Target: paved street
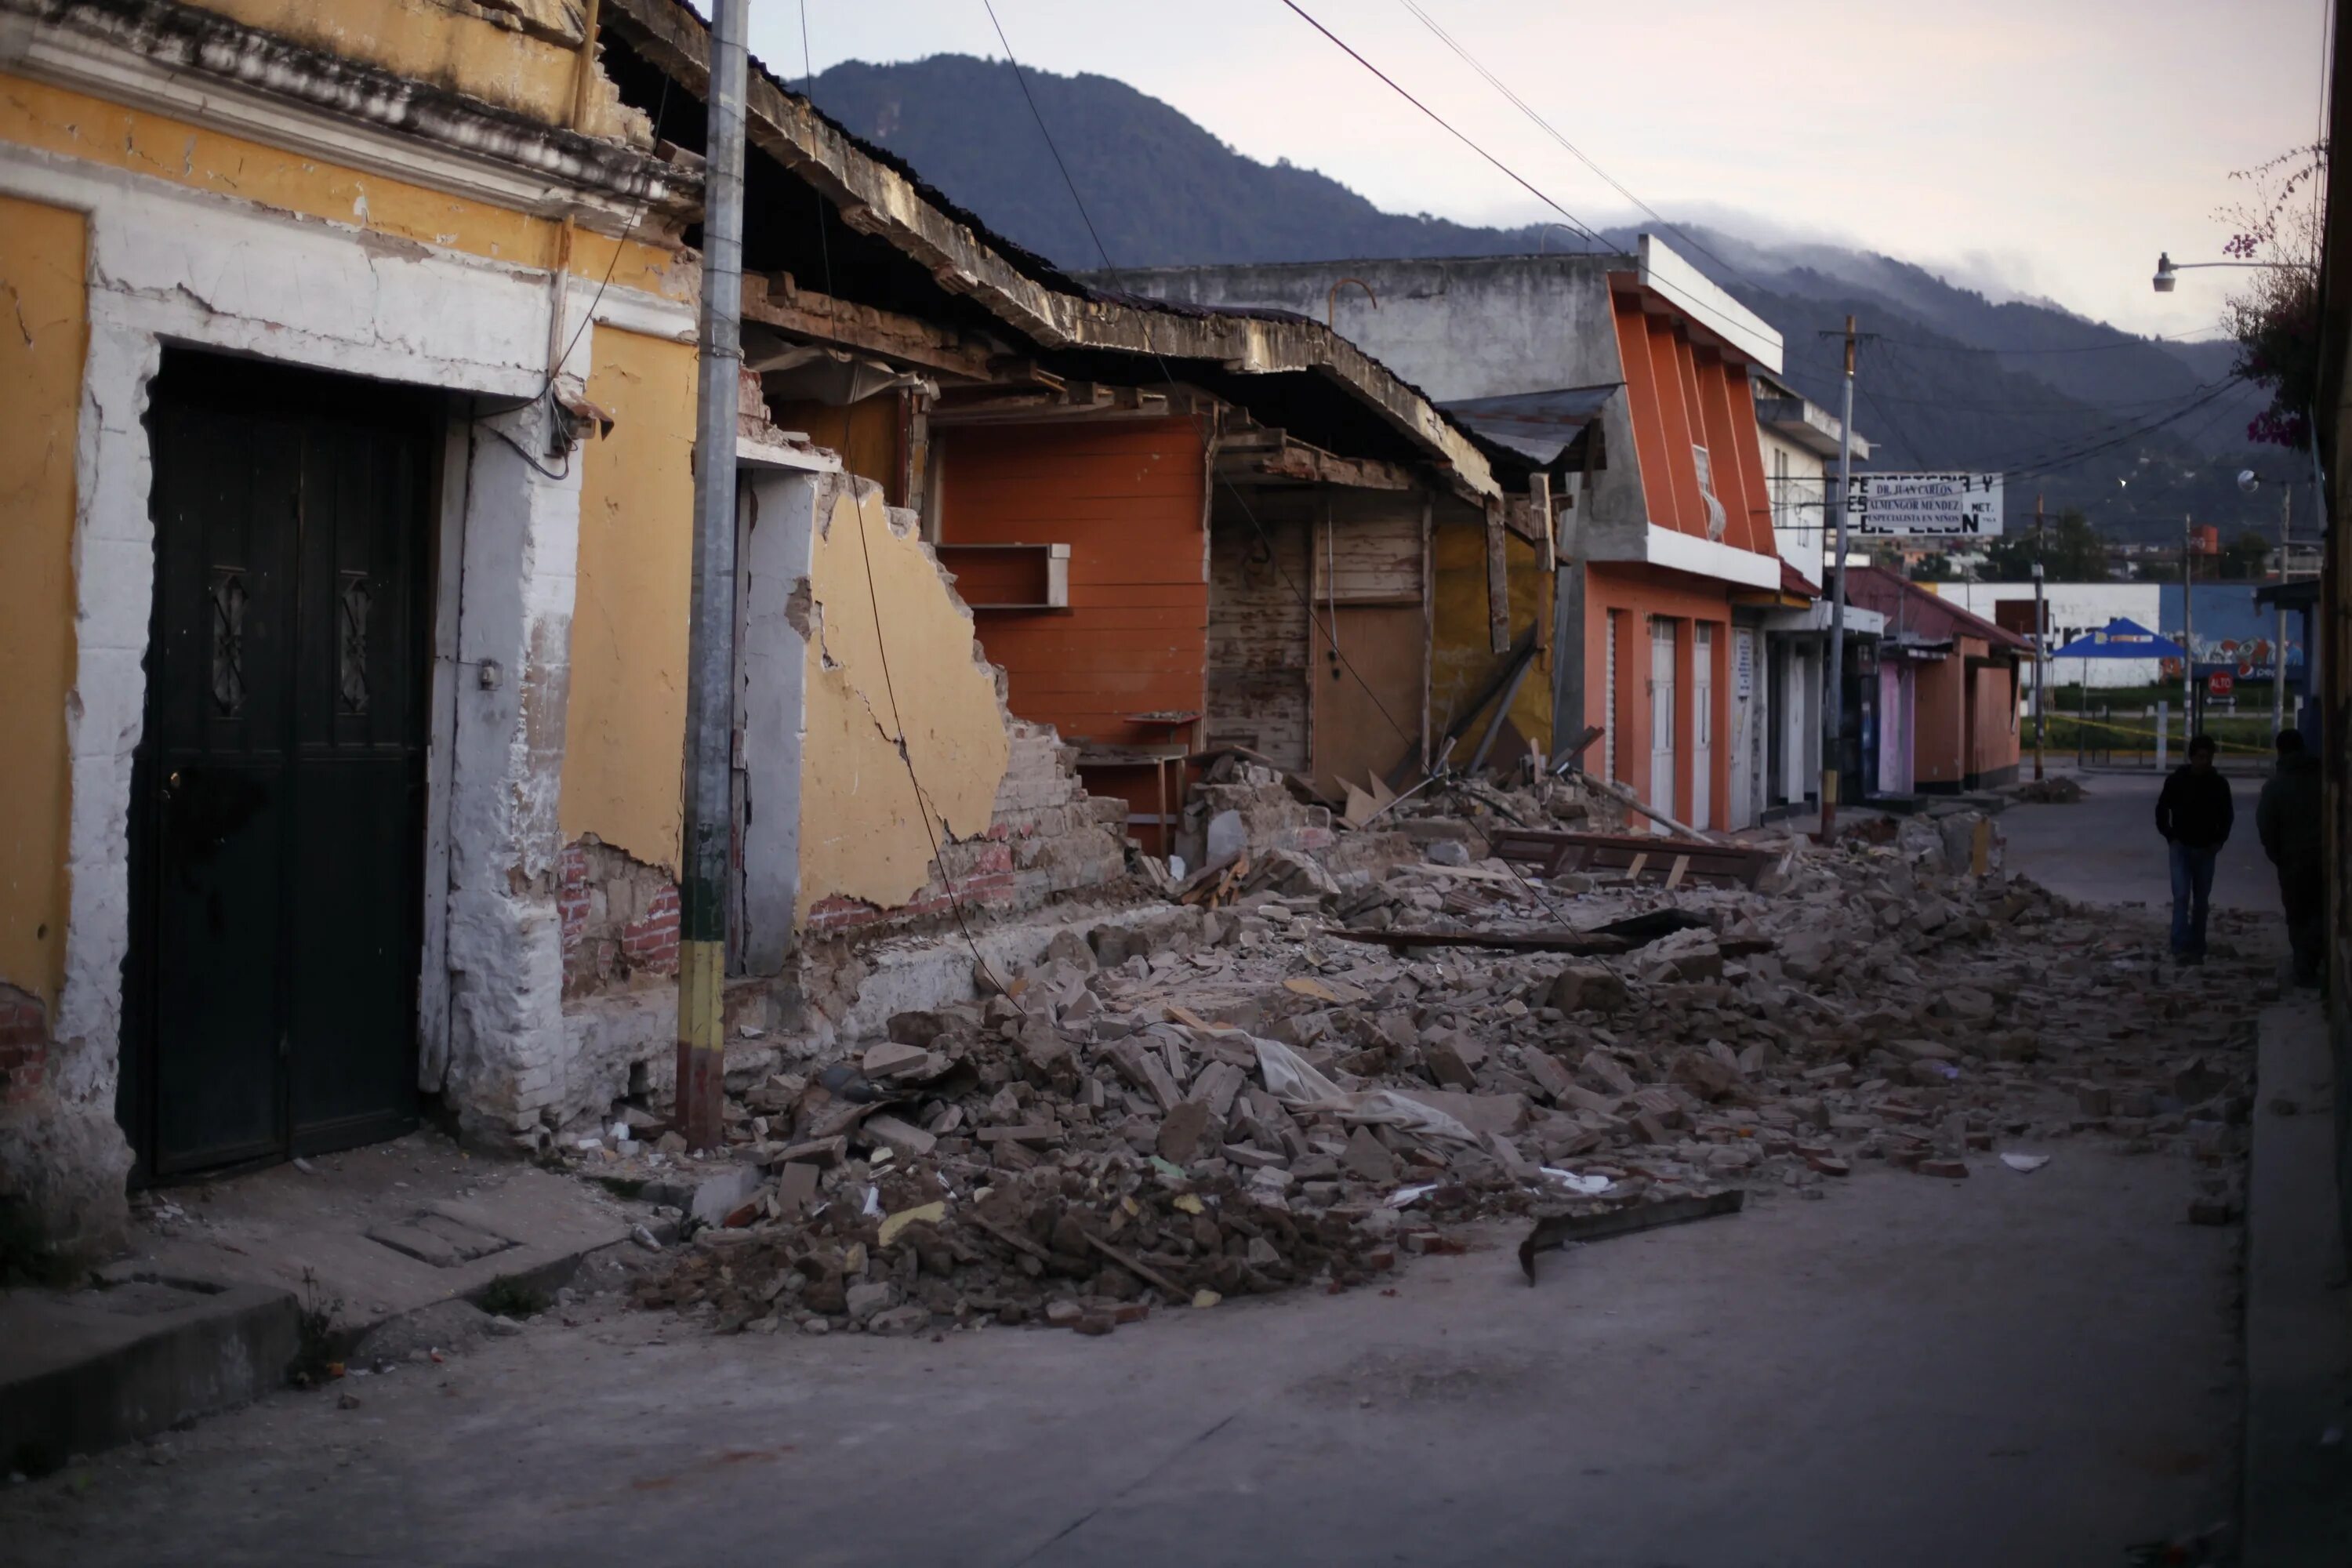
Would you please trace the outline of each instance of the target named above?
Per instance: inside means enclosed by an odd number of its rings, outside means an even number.
[[[1444,1563],[2074,1565],[2121,1562],[2129,1544],[2197,1531],[2230,1518],[2237,1489],[2239,1229],[2188,1225],[2195,1166],[2095,1132],[2016,1144],[2053,1157],[2032,1175],[1979,1159],[1968,1181],[1932,1180],[1867,1162],[1818,1202],[1768,1190],[1743,1215],[1544,1257],[1534,1289],[1517,1275],[1513,1228],[1484,1227],[1466,1256],[1408,1258],[1394,1286],[1168,1311],[1107,1339],[1000,1327],[925,1342],[849,1335],[710,1338],[687,1321],[605,1301],[446,1359],[296,1394],[0,1492],[11,1562],[47,1563],[789,1562],[849,1564]],[[2162,888],[2136,790],[2101,779],[2085,803],[2009,812],[2010,863],[2079,897],[2154,900]],[[2267,921],[2225,915],[2221,938],[2256,950],[2273,940]],[[2237,849],[2227,902],[2259,903],[2260,883]]]
[[[2069,898],[2102,904],[2144,904],[2152,913],[2168,918],[2170,893],[2165,847],[2154,829],[2154,808],[2162,780],[2153,772],[2088,772],[2052,768],[2079,780],[2086,792],[2083,801],[2068,805],[2016,804],[1997,820],[2009,843],[2009,866]],[[2231,772],[2229,775],[2237,823],[2218,863],[2212,898],[2215,907],[2274,914],[2278,908],[2274,875],[2255,835],[2254,812],[2264,773]]]
[[[1506,1245],[1412,1264],[1394,1297],[1370,1290],[1175,1313],[1106,1340],[1007,1329],[923,1342],[657,1335],[657,1319],[528,1333],[433,1367],[348,1383],[361,1404],[292,1393],[169,1441],[160,1468],[132,1451],[0,1496],[0,1524],[19,1563],[793,1562],[800,1564],[1412,1563],[2075,1565],[2119,1561],[2123,1544],[2223,1518],[2234,1486],[2233,1231],[2183,1224],[2189,1175],[2179,1161],[2101,1153],[2083,1146],[2028,1177],[1990,1165],[1965,1184],[1865,1173],[1825,1202],[1765,1201],[1744,1215],[1548,1258],[1530,1290]]]

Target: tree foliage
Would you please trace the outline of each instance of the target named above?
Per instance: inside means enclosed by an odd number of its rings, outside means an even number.
[[[2226,580],[2250,580],[2262,578],[2267,572],[2272,545],[2261,533],[2248,530],[2221,552],[2219,568],[2221,577]]]
[[[2069,509],[2048,524],[2046,540],[2037,542],[2037,531],[2029,527],[2013,529],[1990,546],[1983,574],[1985,580],[2000,582],[2031,581],[2037,553],[2045,565],[2045,582],[2099,582],[2108,578],[2107,543],[2081,510]]]
[[[2271,393],[2271,403],[2248,425],[2248,439],[2302,450],[2309,447],[2319,368],[2318,282],[2329,148],[2324,142],[2294,149],[2252,169],[2234,172],[2230,178],[2246,184],[2247,197],[2217,214],[2236,229],[2223,252],[2233,259],[2259,264],[2245,289],[2225,302],[2225,324],[2239,348],[2236,373]]]

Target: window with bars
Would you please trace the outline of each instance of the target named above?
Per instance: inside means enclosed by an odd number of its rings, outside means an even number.
[[[215,566],[209,593],[211,630],[211,692],[215,717],[241,718],[246,694],[244,666],[245,614],[249,598],[241,569]]]
[[[346,715],[362,715],[368,711],[367,641],[373,591],[369,575],[363,572],[347,570],[341,573],[338,598],[338,707]]]

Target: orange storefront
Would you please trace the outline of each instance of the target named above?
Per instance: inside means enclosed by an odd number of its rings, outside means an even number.
[[[1630,273],[1612,276],[1613,322],[1647,527],[1641,561],[1591,560],[1585,563],[1585,718],[1604,733],[1585,764],[1630,787],[1654,808],[1701,828],[1728,826],[1731,796],[1734,603],[1755,586],[1706,569],[1727,562],[1724,547],[1759,560],[1752,575],[1778,576],[1778,560],[1746,359],[1703,331],[1694,333],[1691,318]],[[1696,571],[1663,563],[1686,555]]]

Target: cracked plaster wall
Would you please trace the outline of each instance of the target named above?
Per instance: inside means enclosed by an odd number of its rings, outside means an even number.
[[[934,845],[986,834],[1009,754],[1007,723],[994,669],[984,661],[974,640],[972,619],[918,534],[913,513],[885,508],[880,489],[867,479],[835,483],[828,504],[820,498],[811,565],[803,801],[798,920],[825,898],[838,896],[888,909],[907,902],[931,880]],[[906,761],[895,742],[904,732]],[[920,803],[908,766],[920,782]]]
[[[54,1237],[88,1245],[121,1225],[129,1151],[112,1119],[121,1045],[122,967],[131,941],[127,847],[132,757],[142,727],[154,552],[145,402],[166,343],[206,348],[484,396],[493,408],[531,398],[545,376],[551,280],[545,271],[215,195],[247,163],[232,147],[226,168],[203,167],[197,153],[228,140],[143,117],[141,134],[188,154],[185,165],[151,171],[95,132],[129,113],[0,76],[0,197],[87,215],[89,335],[72,433],[71,681],[63,704],[70,794],[66,805],[64,952],[41,1090],[0,1138],[0,1189],[31,1193]],[[422,955],[427,1036],[420,1044],[426,1089],[445,1089],[468,1127],[491,1133],[531,1123],[556,1093],[563,1052],[561,932],[554,900],[559,796],[578,516],[577,478],[540,475],[495,430],[531,451],[546,450],[541,411],[534,405],[462,424],[462,515],[442,531],[463,556],[454,595],[435,614],[458,616],[455,651],[467,678],[494,662],[503,674],[495,687],[457,679],[448,731],[434,735],[450,782],[432,805],[447,846],[444,883],[426,882],[437,946]],[[642,331],[691,334],[689,308],[615,283],[597,312]],[[90,110],[66,142],[105,154],[87,162],[17,140],[35,99],[51,114]],[[383,205],[466,223],[467,203],[370,178]],[[339,171],[312,164],[304,204],[332,206]],[[289,195],[289,157],[250,145],[256,166]],[[582,372],[592,338],[584,333],[572,372]],[[573,278],[574,311],[592,289]]]

